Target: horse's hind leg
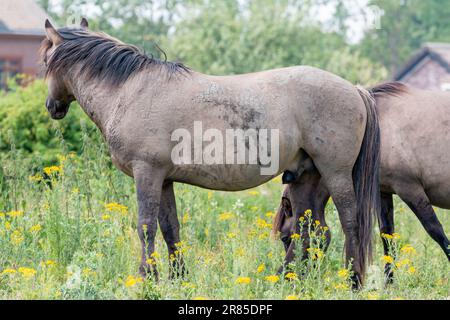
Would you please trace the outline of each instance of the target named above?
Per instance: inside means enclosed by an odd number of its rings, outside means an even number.
[[[384,252],[385,256],[390,254],[389,247],[389,243],[388,239],[384,235],[386,234],[391,236],[394,232],[394,215],[393,198],[392,194],[381,193],[381,210],[380,214],[378,218],[380,233],[382,240]],[[387,283],[391,283],[393,278],[393,265],[389,263],[385,264],[385,275]]]
[[[176,276],[183,276],[185,271],[183,258],[181,254],[177,254],[177,249],[176,244],[180,242],[180,238],[179,231],[180,227],[177,215],[176,204],[172,182],[171,182],[164,185],[162,192],[160,209],[158,217],[158,222],[168,249],[169,259],[172,263],[170,271],[170,278],[174,278]]]
[[[450,242],[446,235],[440,222],[437,217],[429,200],[423,189],[421,187],[411,188],[410,186],[404,190],[401,190],[398,194],[402,200],[406,203],[415,214],[427,232],[431,237],[434,240],[438,243],[446,255],[447,259],[450,261]]]
[[[361,243],[358,237],[357,201],[353,185],[352,172],[351,171],[346,174],[333,175],[328,173],[322,174],[325,179],[329,191],[339,214],[339,217],[345,237],[345,249],[346,263],[348,266],[351,262],[353,274],[352,279],[354,288],[359,288],[362,283],[362,277],[364,273],[364,267],[362,263],[362,257],[360,257],[360,249]]]

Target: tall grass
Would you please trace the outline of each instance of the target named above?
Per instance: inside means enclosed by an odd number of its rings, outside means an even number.
[[[396,251],[397,266],[394,285],[384,286],[383,265],[391,257],[383,257],[381,243],[377,236],[374,263],[370,269],[366,286],[359,292],[351,291],[348,281],[349,273],[343,261],[343,237],[334,206],[330,204],[327,209],[327,219],[333,236],[329,250],[325,254],[317,249],[307,263],[296,262],[293,266],[290,280],[281,279],[274,274],[283,261],[283,251],[280,241],[270,238],[270,223],[279,201],[282,187],[279,178],[253,190],[234,193],[214,192],[182,184],[176,184],[177,205],[183,239],[178,251],[183,254],[189,272],[184,279],[169,280],[169,259],[162,236],[158,232],[155,259],[161,274],[161,280],[157,284],[142,280],[138,274],[140,245],[136,230],[136,201],[133,181],[112,166],[105,146],[95,134],[92,139],[85,131],[83,135],[83,152],[79,155],[68,153],[61,135],[61,155],[58,162],[46,167],[38,155],[27,157],[11,145],[11,151],[1,156],[0,181],[0,298],[7,299],[192,299],[196,298],[227,299],[444,299],[450,298],[449,264],[441,250],[425,233],[418,221],[402,202],[396,200],[396,224],[399,238],[392,239],[392,250]],[[437,210],[446,230],[450,231],[450,216],[442,210]]]

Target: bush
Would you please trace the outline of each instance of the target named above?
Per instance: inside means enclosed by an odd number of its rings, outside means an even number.
[[[55,121],[51,119],[45,107],[45,102],[47,94],[47,88],[45,83],[41,80],[37,80],[25,87],[13,86],[10,92],[6,93],[0,94],[0,152],[4,152],[10,150],[12,146],[16,149],[30,155],[37,155],[41,157],[44,163],[49,163],[55,161],[57,155],[64,149],[77,152],[81,150],[82,144],[82,123],[85,122],[88,130],[93,132],[94,126],[76,103],[72,103],[70,110],[66,118],[60,121]],[[62,149],[60,136],[64,137],[65,145]]]

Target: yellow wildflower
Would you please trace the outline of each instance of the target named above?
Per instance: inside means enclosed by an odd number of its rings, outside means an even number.
[[[4,225],[5,225],[5,229],[8,230],[12,229],[11,228],[11,223],[7,221],[6,221]]]
[[[14,218],[17,217],[22,217],[23,215],[23,211],[10,211],[12,212],[8,212],[7,215]]]
[[[290,295],[286,297],[285,300],[299,300],[299,297],[296,295]]]
[[[415,267],[411,266],[408,268],[408,273],[410,274],[414,274],[416,271]]]
[[[195,284],[185,281],[183,281],[181,285],[182,285],[182,287],[191,289],[195,289],[197,286]]]
[[[319,260],[324,257],[324,252],[319,248],[308,248],[307,250],[310,255],[313,261],[314,260]]]
[[[310,217],[312,214],[312,210],[310,209],[306,209],[304,213],[306,217]]]
[[[409,265],[411,264],[411,260],[409,259],[403,259],[395,263],[396,267],[399,268],[403,267],[404,266]]]
[[[61,167],[55,166],[51,166],[49,167],[45,167],[43,170],[44,173],[48,176],[50,176],[56,173],[62,172],[61,171]]]
[[[300,239],[301,236],[299,234],[295,233],[294,232],[291,236],[292,241],[293,240],[297,240]]]
[[[348,269],[342,269],[338,271],[338,276],[341,278],[346,279],[348,278],[350,273]]]
[[[213,196],[213,192],[211,191],[209,191],[207,195],[209,201],[210,200],[211,200]]]
[[[31,268],[21,267],[17,270],[22,274],[22,276],[27,279],[34,277],[36,273],[36,270]]]
[[[193,300],[210,300],[208,298],[200,296],[196,296],[198,297],[194,297]]]
[[[42,180],[42,176],[39,174],[35,174],[37,175],[29,176],[29,178],[28,178],[30,182],[38,182]]]
[[[262,273],[265,269],[265,264],[260,264],[257,268],[257,273]]]
[[[124,283],[125,287],[132,287],[139,283],[142,283],[143,281],[144,280],[140,277],[136,277],[132,275],[129,275],[126,279]]]
[[[56,261],[52,260],[46,260],[45,263],[45,265],[50,266],[55,266],[57,264]]]
[[[349,289],[349,285],[346,283],[337,283],[339,284],[335,284],[334,287],[337,290],[345,290]]]
[[[17,245],[21,244],[24,240],[24,236],[23,235],[20,231],[16,230],[11,234],[11,239],[10,239],[12,244]]]
[[[249,191],[248,194],[254,196],[260,195],[259,194],[259,192],[255,190],[251,191]]]
[[[4,269],[1,273],[1,274],[7,275],[5,274],[13,274],[17,272],[15,269],[9,268]]]
[[[256,220],[256,225],[257,227],[262,229],[267,228],[272,228],[272,224],[267,222],[263,219],[258,217]]]
[[[372,293],[368,293],[367,298],[370,300],[378,300],[379,298],[379,297],[378,293],[374,292]]]
[[[146,258],[146,263],[149,265],[154,265],[156,264],[156,260],[153,258],[148,258],[147,260]]]
[[[275,283],[279,281],[279,276],[277,275],[268,275],[270,276],[266,276],[265,279],[267,281],[273,283]]]
[[[406,245],[405,245],[401,248],[401,252],[405,254],[412,255],[414,255],[416,252],[415,248],[409,244]]]
[[[293,280],[297,280],[298,278],[297,274],[293,272],[290,272],[286,274],[285,277],[286,279]]]
[[[125,215],[127,214],[128,208],[128,207],[121,204],[114,202],[109,203],[105,204],[105,208],[107,211],[121,213],[119,214]]]
[[[190,216],[189,213],[186,212],[183,216],[182,219],[182,223],[185,224],[190,220]]]
[[[225,221],[233,218],[235,216],[230,212],[225,212],[221,214],[219,214],[218,219],[220,221]]]
[[[34,233],[36,233],[42,230],[42,226],[40,224],[36,224],[29,228],[29,232]]]
[[[0,218],[5,218],[6,215],[4,214],[6,213],[0,212]]]
[[[273,218],[275,214],[273,213],[275,212],[270,211],[268,212],[264,215],[268,218]]]
[[[236,234],[232,232],[228,232],[230,233],[227,233],[227,237],[230,239],[236,238]]]
[[[386,263],[390,264],[394,263],[394,258],[392,256],[384,255],[382,258],[382,260]]]
[[[106,221],[111,219],[111,216],[107,214],[102,215],[102,220]]]
[[[319,220],[315,220],[315,225],[317,228],[320,224],[320,221]]]
[[[248,277],[238,277],[235,282],[237,284],[249,284],[251,281],[252,280]]]

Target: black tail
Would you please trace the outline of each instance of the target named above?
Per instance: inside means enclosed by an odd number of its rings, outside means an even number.
[[[359,155],[353,169],[353,178],[357,201],[357,212],[358,236],[360,243],[359,249],[360,265],[358,268],[361,272],[362,277],[365,273],[367,264],[371,262],[372,254],[372,229],[374,217],[379,213],[381,200],[380,197],[379,178],[380,160],[380,131],[377,113],[375,107],[376,102],[373,96],[365,89],[357,87],[358,91],[362,98],[365,104],[367,112],[367,122],[364,136]]]

